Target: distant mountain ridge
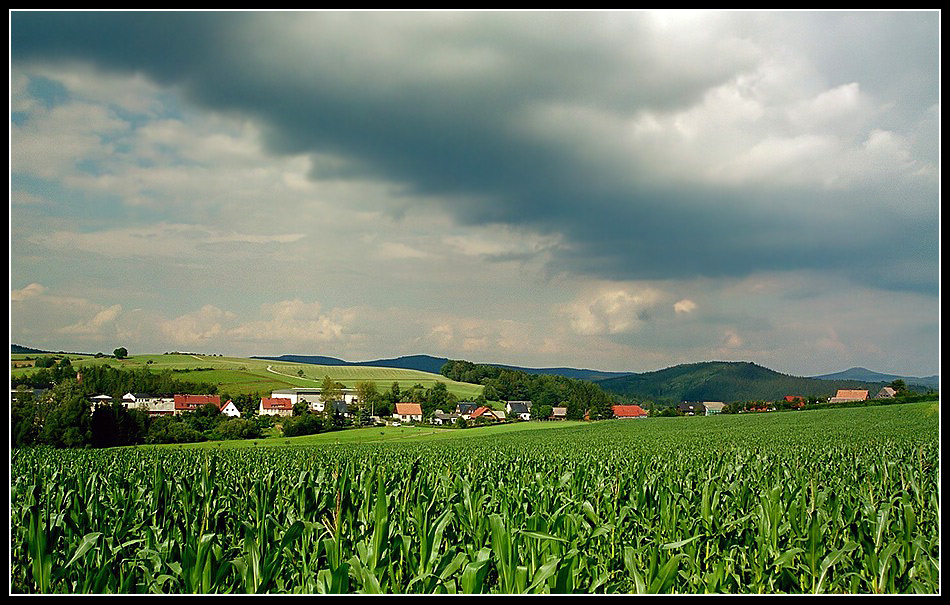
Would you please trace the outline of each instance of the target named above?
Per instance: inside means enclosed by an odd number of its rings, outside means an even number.
[[[898,379],[904,380],[906,384],[910,385],[914,384],[926,387],[939,388],[939,375],[935,375],[926,377],[914,377],[880,373],[861,367],[854,367],[847,370],[837,373],[815,376],[812,378],[823,380],[855,380],[871,382],[892,382]]]
[[[358,366],[387,367],[418,370],[437,374],[441,373],[441,368],[450,360],[447,358],[422,355],[404,356],[396,358],[356,362],[350,362],[331,357],[314,355],[299,355],[290,354],[273,357],[255,356],[251,358],[290,362],[332,366]],[[482,364],[525,372],[531,374],[557,375],[584,380],[595,381],[628,375],[629,373],[570,368],[530,368],[501,364]]]

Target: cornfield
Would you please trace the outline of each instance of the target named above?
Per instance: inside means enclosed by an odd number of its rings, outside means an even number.
[[[939,593],[939,442],[936,403],[871,408],[746,416],[609,421],[563,429],[480,436],[401,444],[215,449],[12,450],[11,455],[11,593]]]

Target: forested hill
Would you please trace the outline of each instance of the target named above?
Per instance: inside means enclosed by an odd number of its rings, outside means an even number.
[[[868,389],[872,397],[885,384],[851,380],[824,380],[786,375],[750,362],[704,362],[691,364],[684,364],[657,371],[630,375],[596,381],[606,391],[636,398],[675,402],[688,401],[774,401],[789,395],[824,397],[833,396],[838,389]]]

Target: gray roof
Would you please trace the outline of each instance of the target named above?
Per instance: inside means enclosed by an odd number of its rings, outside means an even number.
[[[525,414],[529,413],[528,406],[523,402],[510,402],[508,403],[510,414]]]

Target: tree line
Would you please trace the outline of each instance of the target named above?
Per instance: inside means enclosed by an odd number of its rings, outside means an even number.
[[[621,399],[605,391],[593,382],[556,375],[534,374],[518,370],[474,363],[462,360],[450,360],[441,368],[441,374],[452,380],[484,385],[483,398],[489,401],[532,401],[533,406],[566,407],[568,419],[581,419],[586,416],[591,419],[612,418],[612,405],[619,403]]]

